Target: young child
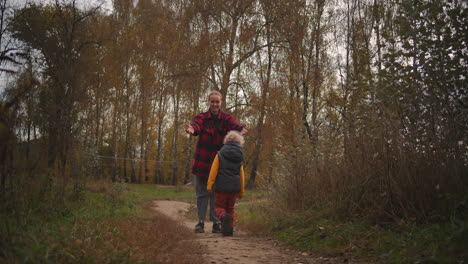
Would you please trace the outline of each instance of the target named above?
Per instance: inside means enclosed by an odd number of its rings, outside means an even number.
[[[218,152],[213,161],[208,180],[207,187],[208,192],[215,191],[215,211],[217,216],[221,221],[223,236],[232,236],[233,234],[234,208],[235,204],[237,198],[242,198],[244,191],[244,172],[242,163],[243,157],[242,145],[244,144],[244,137],[237,131],[232,130],[224,137],[224,145]]]

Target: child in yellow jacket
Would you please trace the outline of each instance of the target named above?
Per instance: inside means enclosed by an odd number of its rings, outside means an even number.
[[[242,198],[244,191],[244,171],[242,163],[243,157],[242,145],[244,144],[244,138],[238,131],[231,131],[224,137],[224,145],[217,154],[212,164],[208,180],[207,187],[208,192],[215,191],[215,211],[222,224],[222,232],[223,236],[232,236],[233,234],[234,208],[235,204],[237,198]]]

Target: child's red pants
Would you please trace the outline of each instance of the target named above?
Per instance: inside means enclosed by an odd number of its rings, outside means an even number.
[[[234,217],[234,210],[235,202],[237,198],[238,194],[236,193],[215,192],[215,211],[218,218],[219,219],[221,219],[221,216],[226,213],[230,215],[231,219],[231,227],[233,227]]]

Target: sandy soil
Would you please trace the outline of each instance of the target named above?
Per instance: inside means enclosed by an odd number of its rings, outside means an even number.
[[[330,264],[345,263],[358,263],[353,260],[346,258],[337,258],[315,257],[311,256],[305,252],[299,252],[289,249],[285,246],[271,239],[251,236],[246,232],[236,228],[233,237],[224,237],[220,234],[215,234],[211,233],[211,222],[205,223],[205,233],[196,234],[194,242],[199,244],[207,249],[204,257],[209,264],[234,263],[252,264],[263,263],[285,263],[306,264],[326,263]],[[187,232],[193,233],[196,222],[185,217],[186,212],[190,209],[190,203],[177,201],[158,200],[154,202],[154,208],[161,213],[174,219],[187,227]]]

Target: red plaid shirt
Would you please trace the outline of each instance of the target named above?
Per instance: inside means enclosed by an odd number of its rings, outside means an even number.
[[[199,136],[192,165],[192,173],[200,177],[204,177],[208,178],[212,163],[217,153],[223,145],[223,138],[231,130],[241,131],[244,126],[238,124],[231,115],[220,111],[217,116],[213,116],[210,111],[196,115],[191,125],[195,131],[193,136]]]

